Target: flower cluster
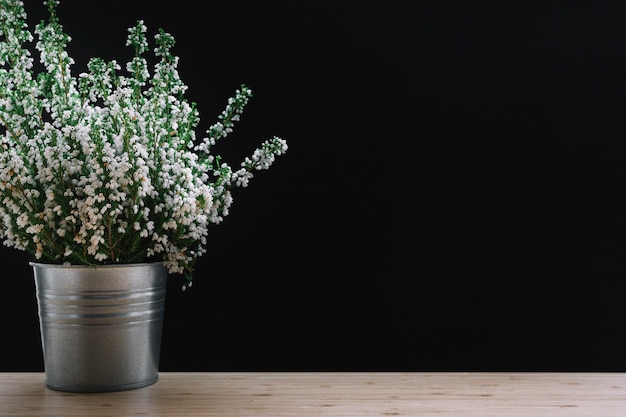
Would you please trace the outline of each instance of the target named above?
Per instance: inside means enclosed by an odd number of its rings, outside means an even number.
[[[23,2],[19,0],[0,0],[0,232],[4,245],[31,253],[37,260],[60,264],[94,265],[162,261],[172,273],[183,273],[190,282],[195,261],[205,252],[208,225],[222,222],[232,203],[231,188],[247,186],[255,170],[268,169],[287,149],[286,141],[277,137],[267,140],[235,170],[211,152],[216,140],[228,136],[252,94],[248,87],[241,85],[218,118],[201,139],[195,136],[200,117],[195,104],[185,99],[186,87],[177,70],[179,58],[171,53],[174,37],[160,29],[154,37],[156,63],[150,73],[145,55],[149,48],[146,36],[147,29],[142,20],[129,30],[127,45],[135,50],[134,58],[122,69],[119,63],[92,57],[84,74],[72,75],[73,60],[66,51],[71,38],[64,32],[56,14],[58,0],[47,0],[49,18],[35,26],[34,35],[29,29]],[[33,43],[43,69],[37,73],[33,60]]]

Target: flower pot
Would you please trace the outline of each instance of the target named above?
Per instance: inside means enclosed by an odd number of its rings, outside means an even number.
[[[101,392],[133,389],[147,386],[157,382],[168,270],[162,263],[145,263],[122,265],[110,265],[94,267],[53,265],[31,262],[34,274],[44,361],[46,387],[56,390],[75,392]]]

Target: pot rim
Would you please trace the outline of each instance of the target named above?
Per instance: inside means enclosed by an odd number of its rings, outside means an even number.
[[[148,262],[128,263],[113,264],[95,265],[81,265],[73,264],[69,265],[61,264],[43,263],[34,261],[30,261],[28,265],[35,267],[58,268],[77,268],[75,269],[88,268],[96,269],[103,268],[115,268],[126,267],[149,266],[153,266],[158,264],[162,264],[164,268],[165,266],[163,261]]]

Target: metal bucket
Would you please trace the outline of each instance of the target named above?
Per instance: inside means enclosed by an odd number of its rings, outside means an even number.
[[[110,265],[94,267],[54,265],[30,262],[34,272],[44,359],[46,386],[55,390],[75,392],[103,392],[133,389],[147,386],[157,382],[168,271],[162,263],[146,263],[123,265]]]

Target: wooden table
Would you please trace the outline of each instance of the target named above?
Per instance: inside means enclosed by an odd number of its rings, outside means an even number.
[[[270,417],[325,416],[447,416],[464,417],[553,416],[626,417],[626,373],[480,373],[394,372],[390,373],[346,372],[335,373],[303,372],[292,373],[280,372],[198,372],[194,373],[161,373],[158,383],[144,388],[110,393],[66,393],[45,388],[44,373],[0,373],[0,416],[49,417],[114,417],[140,416],[159,417],[200,416],[209,417],[266,416]]]

